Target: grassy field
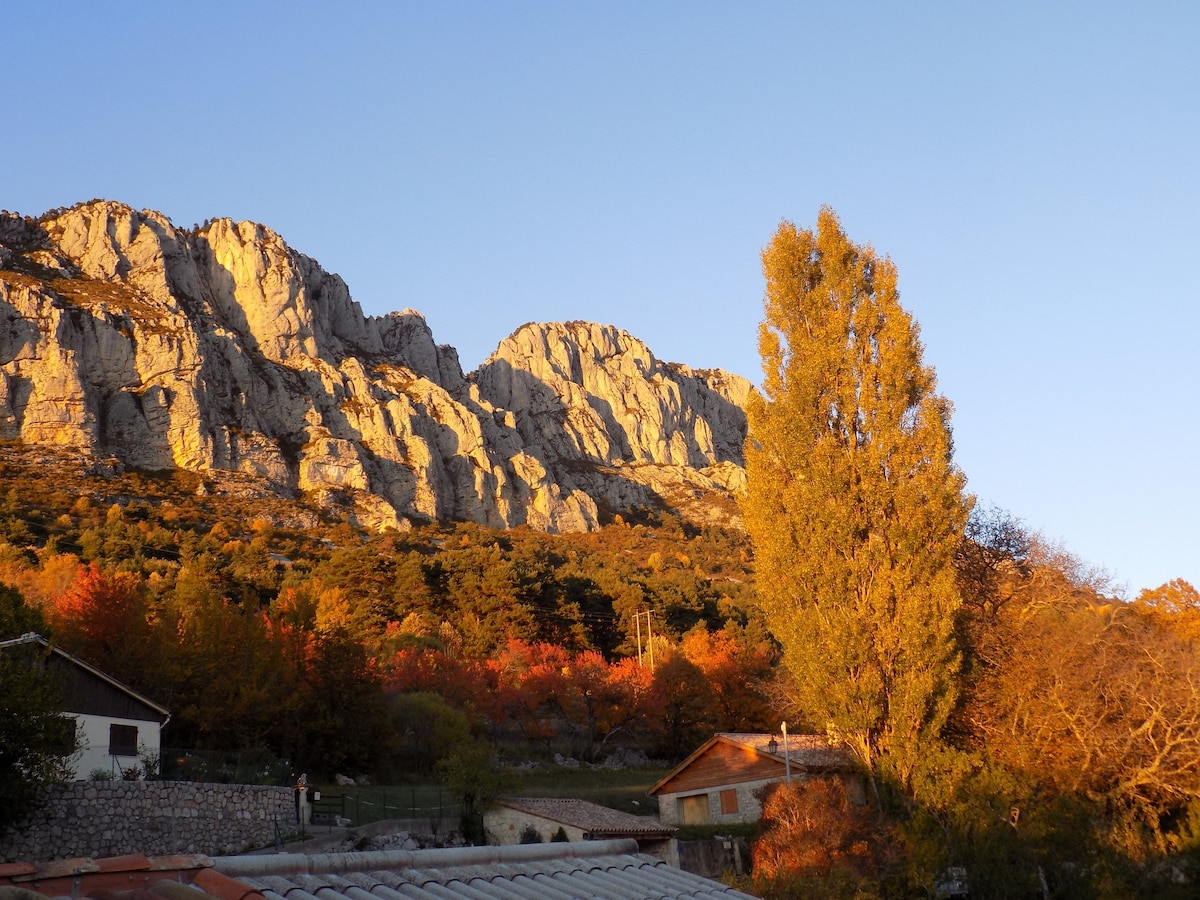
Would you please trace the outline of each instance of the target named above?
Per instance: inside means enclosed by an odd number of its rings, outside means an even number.
[[[753,841],[758,832],[758,823],[723,823],[725,824],[693,825],[683,825],[678,828],[678,838],[682,840],[710,840],[719,836],[725,837],[731,835]]]
[[[519,773],[519,783],[510,793],[517,796],[577,798],[637,815],[658,815],[657,799],[645,794],[669,770],[656,768],[604,769],[569,769],[550,764]],[[354,825],[363,825],[383,819],[427,819],[456,817],[459,812],[456,798],[439,784],[344,786],[320,785],[323,800],[317,807],[349,818]]]
[[[353,825],[364,825],[383,819],[430,819],[457,818],[460,812],[458,801],[454,795],[439,784],[416,784],[393,786],[357,785],[353,786],[321,785],[322,800],[316,809],[334,812],[350,819]]]
[[[522,785],[516,793],[522,796],[576,798],[637,815],[658,815],[658,799],[645,793],[670,770],[660,768],[592,769],[585,767],[574,769],[563,768],[553,764],[544,764],[538,768],[522,772]]]

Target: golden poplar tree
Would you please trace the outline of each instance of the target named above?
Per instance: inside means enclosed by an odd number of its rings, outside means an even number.
[[[958,659],[953,624],[960,605],[951,564],[970,508],[961,472],[953,465],[949,402],[937,394],[934,372],[923,364],[918,327],[899,303],[895,265],[847,238],[834,211],[823,208],[814,233],[784,221],[762,255],[766,289],[759,343],[764,373],[762,393],[751,398],[747,449],[748,488],[742,511],[755,548],[757,595],[783,650],[794,699],[810,724],[848,742],[873,777],[883,765],[905,785],[920,754],[936,741],[955,700]]]

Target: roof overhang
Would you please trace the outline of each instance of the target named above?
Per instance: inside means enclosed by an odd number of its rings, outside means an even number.
[[[67,651],[36,633],[29,633],[18,638],[0,642],[0,651],[17,646],[38,645],[104,681],[160,715],[165,719],[170,717],[169,710],[115,678]]]

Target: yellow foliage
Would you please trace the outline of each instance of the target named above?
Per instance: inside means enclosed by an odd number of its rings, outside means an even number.
[[[741,508],[754,545],[757,593],[794,682],[802,713],[810,722],[827,723],[852,746],[868,769],[886,752],[904,781],[928,740],[936,739],[954,703],[957,663],[953,626],[960,605],[952,564],[969,508],[962,475],[953,464],[949,403],[937,394],[934,371],[923,364],[918,327],[900,304],[895,265],[846,237],[833,210],[824,208],[814,232],[783,222],[762,255],[766,292],[758,342],[763,362],[763,395],[752,396],[748,405],[747,490]]]
[[[40,568],[11,561],[0,562],[0,583],[11,585],[20,592],[29,606],[43,609],[54,600],[64,594],[74,585],[81,568],[77,558],[69,554],[52,554],[42,558]]]
[[[352,623],[353,615],[353,610],[349,600],[342,589],[338,587],[334,587],[321,592],[318,596],[315,625],[317,630],[323,632],[331,632],[349,629]]]

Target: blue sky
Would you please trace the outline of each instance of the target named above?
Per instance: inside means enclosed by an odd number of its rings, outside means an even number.
[[[979,500],[999,505],[1136,590],[1182,576],[1200,587],[1200,474],[1197,252],[1200,248],[1200,6],[1192,3],[1019,3],[229,3],[25,3],[6,11],[0,207],[31,214],[99,196],[161,211],[183,227],[217,215],[263,222],[345,279],[368,313],[416,307],[470,369],[525,321],[584,319],[614,323],[646,341],[660,358],[760,377],[755,338],[763,294],[759,253],[783,217],[811,227],[822,203],[834,207],[851,237],[893,257],[943,391],[954,403],[957,458]]]

